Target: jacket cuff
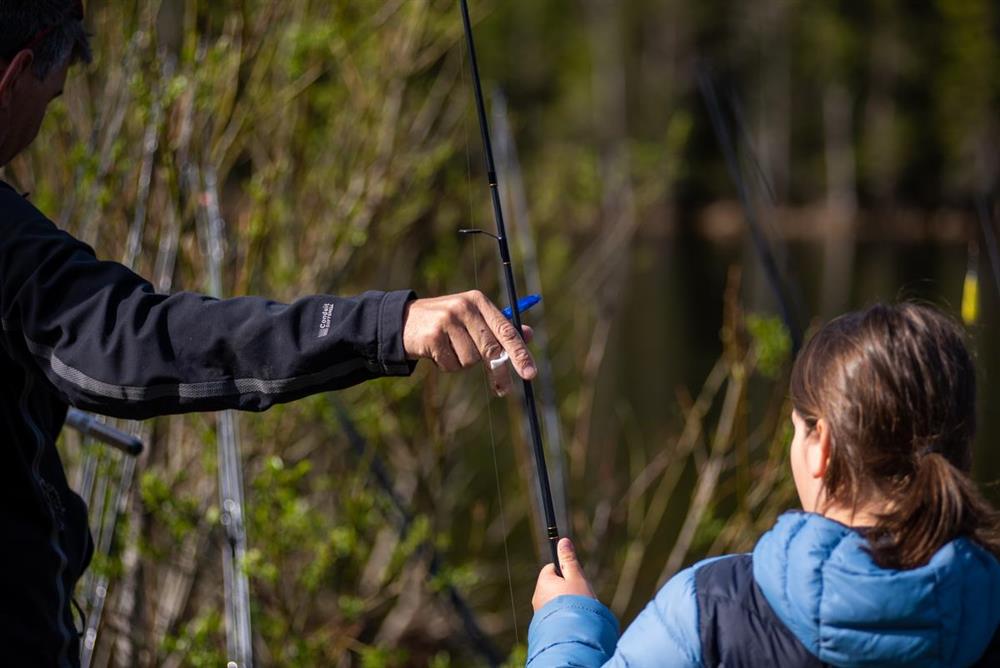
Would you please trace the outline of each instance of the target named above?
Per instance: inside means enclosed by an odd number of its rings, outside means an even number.
[[[552,600],[533,616],[529,629],[528,664],[547,650],[559,645],[570,644],[579,644],[602,653],[605,661],[613,655],[619,638],[619,624],[613,613],[602,602],[589,597],[574,595],[563,595]]]
[[[407,304],[418,298],[414,291],[395,291],[385,293],[380,303],[379,312],[377,360],[381,373],[387,376],[409,376],[415,369],[416,361],[407,359],[403,343],[403,320]]]

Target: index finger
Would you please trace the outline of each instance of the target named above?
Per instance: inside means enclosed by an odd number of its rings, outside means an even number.
[[[550,563],[543,566],[540,570],[539,579],[548,578],[554,578],[558,577],[555,571],[555,564]],[[561,580],[562,578],[558,578]]]
[[[533,358],[517,328],[511,323],[493,303],[483,296],[477,305],[487,325],[497,340],[509,357],[516,373],[525,380],[531,380],[538,374]]]

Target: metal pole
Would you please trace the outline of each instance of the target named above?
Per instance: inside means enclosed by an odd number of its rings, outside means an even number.
[[[222,524],[225,530],[226,542],[223,553],[228,668],[250,668],[253,664],[253,656],[249,580],[243,567],[247,551],[240,441],[236,418],[233,410],[219,413],[217,427],[218,439],[219,487]],[[207,167],[204,174],[205,194],[204,236],[208,258],[210,295],[219,299],[222,295],[221,269],[224,257],[223,222],[219,201],[217,176],[213,168]],[[196,181],[197,176],[192,173],[192,179]]]

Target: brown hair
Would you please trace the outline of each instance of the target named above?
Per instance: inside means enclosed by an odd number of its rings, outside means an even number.
[[[0,0],[0,59],[9,61],[22,50],[30,48],[34,52],[33,71],[38,78],[44,79],[52,69],[68,62],[91,62],[92,56],[89,37],[84,26],[84,8],[81,0]]]
[[[823,484],[828,498],[853,510],[871,500],[884,499],[889,507],[867,534],[874,561],[884,568],[913,568],[927,563],[941,547],[958,536],[967,536],[1000,558],[1000,515],[985,501],[968,475],[975,427],[975,369],[960,326],[932,306],[910,303],[876,306],[836,318],[825,326],[804,347],[793,368],[789,390],[794,408],[810,427],[821,417],[830,425],[831,453]]]

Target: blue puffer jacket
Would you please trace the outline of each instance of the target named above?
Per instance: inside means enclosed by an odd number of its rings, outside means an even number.
[[[787,657],[783,665],[892,666],[954,667],[974,665],[989,648],[991,658],[998,642],[991,643],[1000,621],[1000,563],[990,554],[964,538],[944,546],[926,566],[906,571],[881,569],[866,552],[866,540],[854,530],[815,514],[787,513],[760,539],[752,554],[704,561],[678,574],[665,585],[619,640],[616,620],[607,608],[595,600],[574,596],[557,597],[534,616],[529,633],[529,668],[560,666],[600,666],[642,668],[654,666],[771,665],[775,654]],[[718,657],[726,644],[756,647],[748,657],[727,662]]]

